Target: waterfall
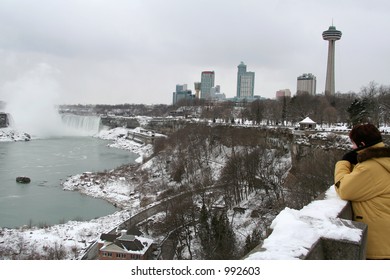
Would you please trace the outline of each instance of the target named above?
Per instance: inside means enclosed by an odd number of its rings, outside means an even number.
[[[62,122],[65,126],[68,131],[78,132],[78,134],[83,135],[87,135],[91,136],[99,132],[100,129],[101,119],[99,116],[88,116],[69,114],[61,114]]]

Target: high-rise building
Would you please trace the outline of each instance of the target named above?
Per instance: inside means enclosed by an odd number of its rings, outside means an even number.
[[[247,72],[247,66],[242,62],[236,67],[238,68],[237,77],[237,92],[236,96],[238,97],[240,96],[241,86],[240,79],[241,81],[241,76]]]
[[[316,95],[316,78],[313,74],[309,73],[308,74],[304,74],[298,77],[297,80],[297,95],[302,94]]]
[[[190,100],[194,99],[194,94],[193,96],[191,90],[188,90],[187,88],[187,84],[182,84],[184,85],[176,85],[176,90],[177,91],[173,92],[173,104],[175,104],[182,100]]]
[[[216,86],[211,88],[210,91],[210,96],[213,98],[215,95],[220,93],[220,85],[216,85]]]
[[[201,74],[201,98],[208,99],[212,98],[211,97],[210,92],[211,88],[213,88],[214,87],[215,75],[214,71],[203,71]]]
[[[342,32],[337,30],[335,26],[330,26],[328,30],[327,30],[322,33],[323,39],[329,41],[328,50],[327,69],[326,78],[325,91],[325,95],[334,95],[335,91],[335,42],[336,40],[340,40],[342,35]]]
[[[254,94],[254,89],[255,73],[253,72],[247,72],[247,68],[245,64],[242,62],[238,65],[237,80],[237,98],[253,98]]]
[[[210,98],[213,100],[219,101],[224,100],[226,99],[226,95],[223,93],[221,93],[221,90],[220,85],[216,85],[216,86],[211,88],[210,91]]]
[[[194,85],[195,94],[195,98],[198,99],[200,98],[201,84],[201,82],[195,82]]]
[[[188,90],[187,89],[187,84],[177,84],[176,87],[176,92],[180,92]]]
[[[276,93],[276,99],[279,99],[285,97],[291,97],[291,93],[290,89],[280,89],[282,90],[278,90]]]

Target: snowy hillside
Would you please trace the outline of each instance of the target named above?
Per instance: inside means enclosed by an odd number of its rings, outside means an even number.
[[[160,199],[164,191],[161,186],[180,190],[181,186],[168,177],[167,171],[160,164],[169,158],[153,158],[149,160],[152,150],[152,145],[143,145],[126,139],[125,135],[134,130],[117,128],[106,131],[101,131],[96,137],[112,140],[111,147],[125,149],[139,154],[138,162],[142,164],[138,170],[134,170],[127,166],[112,170],[103,175],[95,173],[87,172],[69,177],[63,184],[65,191],[78,191],[84,194],[98,198],[104,199],[124,210],[118,212],[108,216],[99,218],[86,222],[71,221],[64,224],[52,226],[42,229],[25,227],[18,229],[12,229],[0,228],[0,259],[16,258],[21,259],[42,258],[48,254],[61,253],[64,259],[78,259],[87,247],[97,239],[100,234],[111,230],[134,214]],[[235,231],[239,246],[244,247],[247,236],[257,230],[261,236],[266,236],[266,230],[278,212],[258,212],[258,205],[265,199],[261,193],[253,192],[238,205],[243,211],[228,210],[228,217]],[[226,163],[227,157],[232,152],[229,148],[221,146],[218,151],[210,154],[207,160],[215,180],[219,177]],[[149,237],[157,241],[163,239],[149,226],[146,231]],[[139,178],[147,175],[149,179],[147,184],[142,184],[143,190],[139,190]],[[157,223],[165,217],[157,215],[149,219]],[[329,137],[329,133],[321,133],[310,137],[315,138]],[[340,135],[344,147],[348,146],[348,139]],[[196,259],[197,245],[196,240],[194,240],[194,256]],[[289,163],[286,157],[281,163]],[[183,252],[183,257],[186,257],[186,252]],[[215,203],[219,202],[217,197]],[[138,172],[136,177],[134,172]]]
[[[78,191],[84,194],[98,198],[105,199],[123,210],[108,216],[99,218],[86,222],[71,221],[66,223],[47,227],[42,229],[25,227],[18,229],[0,228],[0,252],[9,252],[0,257],[4,259],[13,258],[21,259],[42,258],[47,254],[55,252],[62,253],[62,258],[69,259],[79,258],[83,251],[102,233],[110,231],[132,215],[142,210],[140,196],[134,189],[136,185],[130,169],[120,169],[108,171],[107,175],[97,178],[95,173],[87,172],[69,177],[63,184],[65,190]],[[102,131],[97,137],[112,140],[111,147],[129,150],[140,155],[138,161],[142,163],[142,159],[150,156],[152,149],[151,145],[144,145],[128,140],[122,136],[128,133],[127,129],[119,128],[107,131]],[[252,232],[259,225],[253,222],[250,210],[243,213],[228,212],[240,243],[245,242],[246,236]],[[159,173],[158,163],[153,159],[143,164],[141,169],[146,171],[152,175],[149,184],[159,184],[163,175]],[[223,154],[216,153],[210,161],[216,177],[219,173],[225,161]],[[252,208],[248,201],[258,201],[253,195],[242,203],[243,208]],[[148,195],[151,202],[156,201],[158,195],[162,192],[156,192]],[[274,216],[262,217],[261,223],[269,223]],[[156,241],[160,240],[160,236],[152,236]],[[158,215],[151,218],[157,221],[160,219]]]

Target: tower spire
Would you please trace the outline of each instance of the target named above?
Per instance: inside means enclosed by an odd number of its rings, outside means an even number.
[[[332,26],[330,26],[328,30],[327,30],[322,33],[323,39],[329,41],[328,50],[327,71],[326,75],[325,94],[327,96],[329,96],[334,95],[335,91],[335,42],[336,40],[340,40],[342,35],[341,31],[337,30],[335,26],[333,26],[333,18],[332,21]]]

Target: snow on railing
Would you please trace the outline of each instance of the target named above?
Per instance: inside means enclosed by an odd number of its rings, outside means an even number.
[[[314,201],[299,210],[287,208],[281,211],[271,224],[272,233],[264,241],[264,242],[251,251],[244,259],[248,260],[305,259],[365,259],[365,247],[367,232],[367,226],[361,223],[351,221],[352,215],[351,206],[349,202],[340,199],[335,190],[333,185],[323,194],[323,199]]]

